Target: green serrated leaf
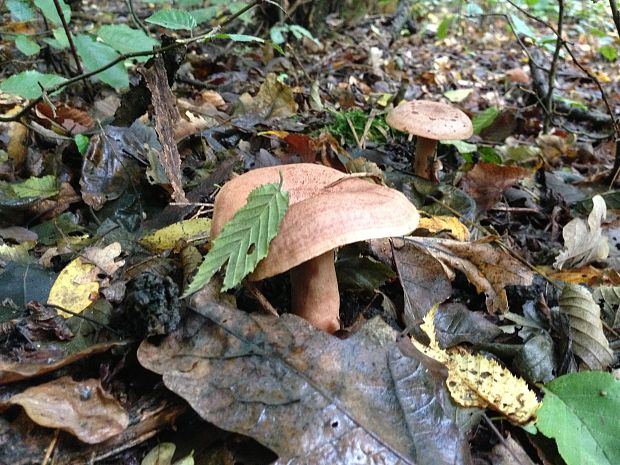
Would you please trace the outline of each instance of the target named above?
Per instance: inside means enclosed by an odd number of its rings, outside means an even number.
[[[491,125],[495,120],[499,114],[499,109],[496,107],[490,107],[482,112],[475,115],[472,120],[473,132],[475,134],[479,134],[481,130]]]
[[[34,3],[37,8],[39,8],[46,19],[52,22],[56,25],[61,25],[62,23],[60,17],[57,12],[56,8],[54,4],[54,0],[34,0]],[[69,23],[71,18],[71,8],[63,0],[59,0],[62,12],[66,22]]]
[[[177,30],[193,30],[197,25],[196,19],[192,15],[192,14],[186,11],[174,9],[169,9],[165,10],[159,10],[144,21],[170,29]]]
[[[66,81],[66,79],[60,76],[52,74],[44,74],[34,70],[28,70],[12,76],[0,83],[0,90],[9,94],[19,96],[28,99],[38,98],[42,93],[41,86],[47,89]]]
[[[617,444],[620,437],[620,424],[617,415],[620,410],[620,382],[609,373],[597,372],[580,372],[562,376],[544,386],[545,396],[541,407],[538,411],[536,426],[546,436],[556,439],[560,454],[568,465],[615,465],[620,463],[620,449]]]
[[[153,47],[159,46],[159,42],[146,34],[145,32],[139,29],[134,29],[125,24],[115,24],[111,25],[105,25],[99,28],[97,32],[98,37],[104,42],[116,50],[121,53],[129,53],[152,50]],[[138,61],[144,61],[148,60],[148,56],[135,58]]]
[[[40,46],[34,41],[27,36],[23,34],[19,34],[15,40],[15,45],[18,50],[24,54],[28,56],[34,55],[38,54],[40,50]]]
[[[74,42],[79,56],[87,70],[94,71],[118,58],[119,54],[111,47],[105,44],[98,42],[91,36],[84,34],[79,34],[74,37]],[[96,75],[96,78],[117,89],[129,87],[129,82],[128,73],[121,61],[115,65]]]
[[[33,20],[35,18],[35,14],[28,2],[21,0],[7,0],[6,4],[9,11],[11,15],[11,19],[15,21],[24,22]]]
[[[196,274],[183,295],[185,297],[197,291],[207,283],[211,278],[223,265],[227,263],[222,292],[237,286],[248,274],[252,272],[260,261],[267,255],[270,242],[276,236],[282,219],[288,207],[289,197],[287,192],[282,190],[281,184],[274,183],[264,185],[251,192],[245,206],[238,210],[232,220],[227,223],[214,241],[211,249],[205,257]]]

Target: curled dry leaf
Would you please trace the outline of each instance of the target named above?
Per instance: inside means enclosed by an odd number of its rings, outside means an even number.
[[[517,260],[504,251],[495,247],[487,241],[465,242],[443,239],[415,237],[408,237],[405,242],[405,250],[410,247],[415,247],[420,251],[433,257],[443,266],[443,271],[438,274],[436,279],[443,280],[453,275],[453,269],[463,272],[478,291],[486,293],[486,302],[487,310],[491,313],[508,311],[508,302],[505,289],[506,285],[530,285],[533,280],[533,273]],[[407,276],[403,276],[399,263],[400,257],[404,257],[402,249],[396,250],[395,255],[401,280],[412,281]],[[415,268],[417,264],[409,262],[411,269]],[[409,299],[416,300],[414,296]],[[428,311],[430,307],[423,310]]]
[[[304,319],[288,314],[278,317],[244,313],[233,308],[207,302],[187,319],[185,328],[169,336],[157,345],[144,341],[138,351],[139,362],[145,367],[162,374],[165,385],[185,399],[200,416],[222,428],[251,436],[280,455],[279,463],[327,463],[335,465],[348,463],[353,453],[358,463],[431,464],[470,464],[467,442],[454,422],[450,402],[444,405],[438,393],[446,394],[417,360],[405,357],[394,343],[396,332],[377,319],[371,320],[349,339],[341,340],[311,327]]]
[[[596,303],[588,290],[584,287],[568,283],[564,288],[559,300],[560,312],[568,315],[573,341],[573,352],[592,370],[602,370],[607,368],[613,360],[613,353],[604,334],[600,314],[600,307]]]
[[[561,251],[554,263],[554,267],[561,270],[564,267],[577,267],[585,265],[593,261],[607,258],[609,252],[609,248],[607,238],[602,231],[601,224],[606,216],[606,207],[605,200],[599,195],[592,197],[593,207],[591,213],[589,214],[587,223],[583,220],[579,218],[575,218],[565,225],[563,229],[563,235],[565,246],[565,250]]]
[[[11,397],[6,403],[22,406],[33,421],[43,426],[62,429],[76,436],[79,440],[91,444],[99,443],[122,432],[129,424],[128,414],[122,406],[111,396],[104,391],[98,380],[91,379],[79,382],[74,381],[69,377],[63,377],[53,381],[33,387]]]

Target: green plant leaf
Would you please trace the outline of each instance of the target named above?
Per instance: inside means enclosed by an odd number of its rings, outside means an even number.
[[[617,444],[620,437],[620,423],[617,416],[620,411],[620,383],[611,374],[602,372],[580,372],[559,377],[544,387],[545,395],[542,405],[537,414],[536,426],[545,436],[556,439],[560,454],[568,465],[616,465],[620,463],[620,449]]]
[[[106,25],[99,28],[97,32],[98,37],[104,42],[116,50],[121,53],[130,53],[142,51],[152,50],[152,48],[160,45],[159,41],[149,36],[143,31],[139,29],[134,29],[125,24],[115,24],[113,25]],[[144,61],[148,60],[148,56],[135,58],[139,61]]]
[[[74,41],[78,54],[84,65],[89,71],[93,71],[105,65],[118,58],[119,54],[111,47],[105,44],[98,42],[91,36],[84,34],[79,34],[75,36]],[[128,73],[121,61],[112,67],[96,75],[96,78],[117,89],[129,87],[129,82]]]
[[[28,56],[34,55],[38,54],[40,50],[40,46],[34,41],[27,36],[23,34],[19,34],[15,40],[15,44],[16,48],[24,54]]]
[[[35,18],[35,13],[27,2],[22,0],[7,0],[6,4],[9,11],[11,15],[11,19],[15,21],[24,22],[32,20]]]
[[[199,24],[209,21],[215,17],[218,12],[217,7],[211,6],[212,7],[202,8],[190,10],[190,13],[194,18],[198,25]]]
[[[166,10],[160,10],[156,12],[144,21],[149,23],[158,25],[169,29],[178,30],[193,30],[197,25],[196,19],[192,15],[192,14],[186,11],[174,9],[168,9]]]
[[[35,177],[31,177],[22,182],[9,184],[10,183],[0,182],[4,186],[9,188],[12,193],[14,198],[37,198],[42,199],[51,197],[55,195],[59,192],[58,180],[53,174],[39,178]]]
[[[536,39],[536,35],[528,25],[528,24],[524,22],[521,18],[515,15],[509,15],[510,19],[515,30],[514,32],[517,34],[524,35],[528,37]]]
[[[29,99],[34,99],[39,97],[42,93],[40,85],[47,89],[66,81],[66,79],[60,76],[52,74],[44,74],[34,70],[28,70],[12,76],[4,81],[0,85],[0,90],[7,93]]]
[[[88,146],[89,142],[90,139],[86,136],[82,134],[76,134],[73,139],[76,145],[80,154],[84,155]]]
[[[453,16],[448,16],[442,20],[437,29],[436,36],[437,40],[442,40],[446,38],[447,37],[453,20]]]
[[[219,34],[215,34],[212,38],[224,39],[228,39],[237,42],[252,42],[265,43],[264,39],[255,36],[243,34],[234,34],[223,33]]]
[[[465,100],[474,90],[473,88],[462,88],[460,89],[451,90],[444,92],[444,96],[453,103],[459,103]]]
[[[617,58],[617,48],[612,45],[602,45],[598,50],[601,55],[607,60],[611,62],[615,61]]]
[[[461,140],[441,140],[440,142],[441,144],[454,146],[460,154],[466,154],[475,152],[478,148],[476,144],[472,144]]]
[[[39,8],[46,19],[52,22],[56,25],[61,25],[62,23],[60,17],[57,12],[53,0],[34,0],[34,3],[37,8]],[[63,0],[59,0],[62,12],[66,22],[69,23],[71,19],[71,10],[69,6]]]
[[[246,205],[237,211],[233,219],[226,224],[218,236],[213,241],[212,247],[183,295],[185,297],[197,291],[208,282],[211,278],[223,265],[227,263],[222,292],[237,286],[256,266],[268,253],[269,244],[276,235],[283,217],[288,207],[289,197],[287,192],[282,190],[281,184],[274,183],[261,186],[251,192]]]
[[[491,125],[495,120],[499,114],[499,109],[496,107],[490,107],[482,112],[477,114],[473,117],[472,122],[473,130],[474,134],[479,134],[481,130]]]

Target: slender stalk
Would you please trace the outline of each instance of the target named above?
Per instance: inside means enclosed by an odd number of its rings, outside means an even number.
[[[553,104],[554,106],[553,97],[555,80],[559,56],[564,44],[562,36],[564,17],[564,0],[558,0],[558,22],[556,34],[556,45],[548,76],[548,91],[545,100],[545,106],[548,111],[545,116],[543,124],[543,132],[547,133],[552,122],[553,116]]]
[[[70,31],[61,7],[59,0],[53,0],[54,2],[55,8],[60,19],[65,33],[67,37],[69,43],[70,49],[75,61],[78,74],[83,74],[83,69],[73,41],[72,35]]]

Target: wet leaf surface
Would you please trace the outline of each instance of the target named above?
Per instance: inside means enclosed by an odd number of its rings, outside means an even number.
[[[248,315],[230,308],[208,303],[196,308],[198,314],[189,319],[183,331],[170,336],[157,346],[144,341],[139,350],[139,360],[144,366],[161,374],[167,387],[185,398],[202,417],[224,428],[253,436],[279,454],[281,463],[314,461],[322,463],[346,463],[346,457],[353,453],[359,463],[371,463],[377,456],[390,463],[468,463],[460,432],[440,406],[432,407],[433,415],[429,417],[428,404],[435,406],[431,387],[425,373],[414,360],[404,359],[393,342],[397,334],[375,319],[348,340],[343,341],[313,329],[301,319],[287,314],[278,319],[265,316]],[[441,444],[453,446],[443,450],[441,462],[428,450],[441,432]]]

